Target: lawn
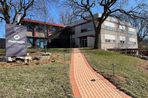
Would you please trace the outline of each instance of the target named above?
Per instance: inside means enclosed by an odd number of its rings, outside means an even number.
[[[0,49],[0,55],[4,55],[5,51],[4,49]]]
[[[89,62],[95,70],[101,74],[115,85],[121,90],[125,92],[131,96],[135,98],[148,98],[148,62],[147,64],[143,64],[147,62],[136,57],[128,56],[114,52],[105,51],[101,50],[93,50],[85,49],[87,50],[82,50],[84,53]],[[113,78],[113,68],[112,64],[115,64],[114,71],[115,69],[115,74]]]
[[[0,98],[71,98],[71,91],[69,79],[69,64],[65,63],[54,62],[54,63],[44,65],[40,65],[26,66],[25,65],[21,66],[0,66]],[[62,52],[66,49],[59,50],[61,49],[56,49],[60,51],[57,52],[53,49],[55,53],[59,54],[60,57],[64,59],[64,52]],[[65,56],[65,61],[69,61],[70,59],[70,55],[68,52]],[[31,51],[37,51],[35,50],[31,49],[33,50]]]

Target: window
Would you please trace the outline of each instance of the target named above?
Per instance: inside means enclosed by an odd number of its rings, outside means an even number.
[[[127,32],[130,34],[137,34],[135,32],[129,31]]]
[[[120,32],[124,32],[126,29],[126,27],[122,25],[119,25],[119,30]]]
[[[136,34],[136,29],[132,28],[129,27],[128,29],[128,33],[131,34]]]
[[[129,42],[130,44],[134,45],[138,44],[135,42]]]
[[[93,24],[91,23],[87,23],[82,25],[81,26],[81,33],[91,31],[95,30],[93,28]]]
[[[125,26],[121,25],[119,25],[119,29],[124,30],[125,30]]]
[[[137,44],[137,42],[135,38],[129,38],[130,44]]]
[[[81,37],[80,40],[80,46],[83,47],[87,47],[87,37]]]
[[[105,39],[105,42],[110,43],[112,41],[109,39]]]
[[[120,43],[124,44],[126,39],[126,37],[124,36],[120,36]]]
[[[116,41],[117,40],[105,39],[105,42],[108,43],[115,43]]]
[[[116,39],[114,35],[110,35],[106,34],[105,37],[105,42],[110,43],[112,42],[113,43],[117,42],[116,41]]]
[[[106,26],[105,26],[106,29],[112,31],[116,30],[112,27]]]
[[[43,25],[37,25],[36,27],[36,31],[42,33],[44,33],[46,31],[46,27]]]
[[[123,44],[126,42],[121,40],[120,39],[120,43]]]
[[[113,31],[115,30],[115,24],[111,22],[105,21],[104,24],[106,29]]]

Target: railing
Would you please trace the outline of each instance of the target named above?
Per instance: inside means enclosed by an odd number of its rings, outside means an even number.
[[[148,56],[148,50],[140,49],[107,49],[110,51],[114,51],[119,52],[123,54],[133,55],[137,55]]]

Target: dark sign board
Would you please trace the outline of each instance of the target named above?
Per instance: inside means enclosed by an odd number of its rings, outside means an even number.
[[[17,25],[13,25],[7,24],[6,27],[6,55],[7,57],[18,56],[26,56],[27,54],[27,45],[26,47],[27,43],[27,38],[26,36],[27,28],[23,26]]]

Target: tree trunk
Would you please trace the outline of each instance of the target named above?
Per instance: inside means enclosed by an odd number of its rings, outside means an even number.
[[[7,11],[6,12],[2,12],[2,13],[4,17],[4,19],[7,24],[10,24],[10,17]]]
[[[10,24],[10,18],[8,17],[6,18],[5,19],[6,23],[9,24]]]
[[[96,30],[95,28],[95,38],[94,49],[100,49],[101,47],[101,43],[100,45],[101,41],[101,26],[100,24]]]

